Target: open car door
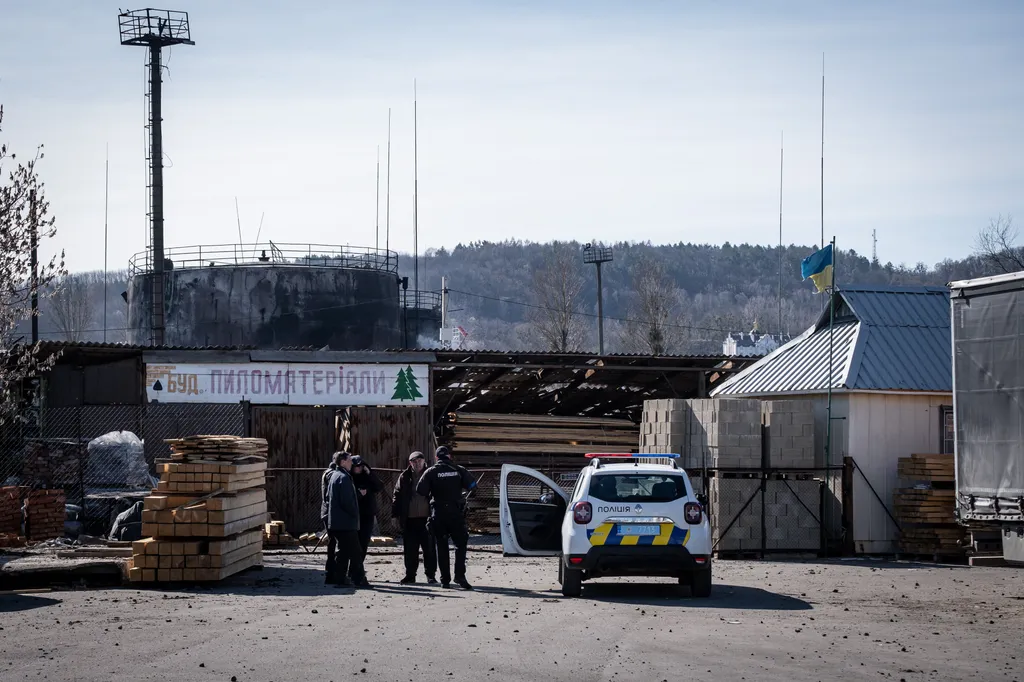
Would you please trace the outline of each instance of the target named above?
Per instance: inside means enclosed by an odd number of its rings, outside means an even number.
[[[560,486],[544,475],[526,467],[507,464],[502,466],[500,484],[500,525],[503,548],[505,556],[554,556],[562,550],[561,529],[569,498]]]

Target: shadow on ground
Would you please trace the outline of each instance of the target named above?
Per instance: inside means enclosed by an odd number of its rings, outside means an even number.
[[[812,605],[802,599],[772,592],[759,588],[725,584],[715,584],[710,598],[693,598],[688,587],[663,583],[586,583],[581,598],[595,601],[635,605],[655,605],[663,607],[740,610],[789,611],[813,609]]]
[[[8,595],[0,596],[0,613],[10,613],[29,610],[51,606],[59,604],[61,600],[33,595],[15,595]]]

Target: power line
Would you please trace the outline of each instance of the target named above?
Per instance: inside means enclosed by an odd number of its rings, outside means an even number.
[[[555,308],[502,298],[473,293],[449,288],[449,293],[456,293],[476,298],[510,304],[540,310],[558,312],[565,312]],[[711,332],[732,333],[736,330],[731,330],[693,325],[681,325],[666,322],[663,326],[675,328]],[[647,321],[631,318],[609,317],[605,315],[605,319],[628,323],[651,324]],[[578,311],[569,311],[570,315],[595,318],[597,314]]]

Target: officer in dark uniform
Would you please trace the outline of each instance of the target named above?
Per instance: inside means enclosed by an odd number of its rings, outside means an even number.
[[[467,590],[473,589],[466,577],[466,564],[468,536],[464,515],[465,503],[464,490],[472,491],[478,484],[466,469],[452,462],[449,449],[443,446],[436,449],[437,463],[425,471],[417,485],[417,492],[430,500],[431,515],[427,525],[436,542],[438,565],[440,571],[442,586],[446,588],[450,587],[452,578],[449,560],[449,536],[455,545],[455,583]]]

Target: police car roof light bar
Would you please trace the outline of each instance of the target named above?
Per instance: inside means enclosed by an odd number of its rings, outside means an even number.
[[[651,453],[588,453],[584,456],[591,459],[598,458],[647,458],[652,459],[663,458],[676,459],[682,456],[674,453],[659,453],[655,454]]]

